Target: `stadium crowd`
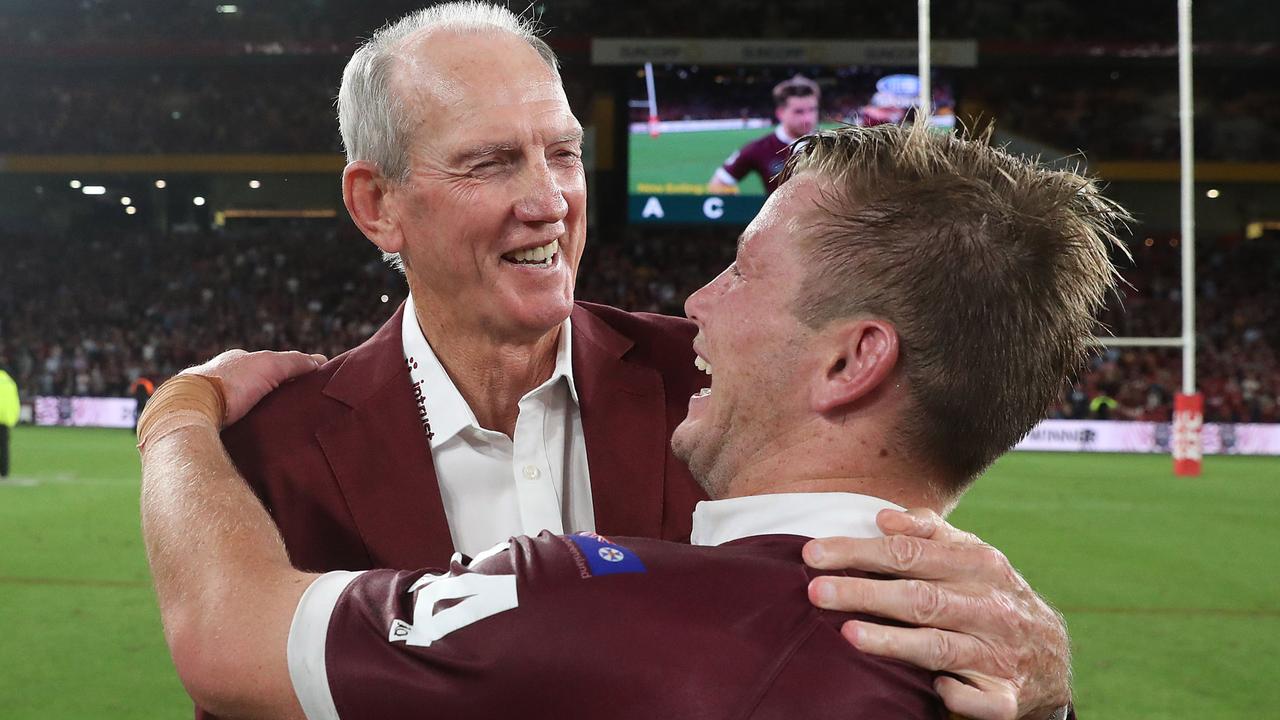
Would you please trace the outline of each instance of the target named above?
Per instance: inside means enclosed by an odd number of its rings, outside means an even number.
[[[341,69],[258,63],[230,68],[114,67],[66,70],[22,67],[0,68],[0,95],[8,99],[0,109],[0,154],[119,153],[124,154],[205,153],[333,153],[341,150],[334,108]]]
[[[346,3],[329,0],[293,0],[219,5],[201,0],[166,3],[163,13],[141,0],[85,0],[72,4],[44,3],[0,9],[0,154],[93,153],[330,153],[339,150],[333,104],[343,60],[362,34],[418,4],[392,0]],[[935,5],[933,27],[938,36],[979,40],[981,66],[939,75],[940,84],[952,85],[960,117],[991,117],[1002,127],[1066,152],[1082,150],[1099,160],[1169,160],[1177,153],[1176,76],[1166,50],[1176,35],[1173,12],[1135,13],[1123,4],[1056,0],[1021,3],[973,0]],[[736,0],[712,0],[692,14],[680,3],[597,3],[584,0],[561,0],[530,5],[550,27],[570,70],[565,73],[572,106],[584,109],[585,86],[614,83],[614,75],[584,71],[591,37],[848,37],[850,27],[862,38],[914,38],[915,16],[891,5],[803,0],[762,6],[764,14],[735,12]],[[1280,161],[1280,105],[1268,66],[1246,72],[1228,58],[1197,66],[1197,156],[1207,160]],[[661,89],[663,118],[772,117],[767,89],[779,79],[771,68],[742,68],[729,72],[703,68]],[[1255,22],[1241,28],[1234,2],[1197,7],[1197,38],[1205,50],[1247,43],[1256,29],[1280,23],[1279,10],[1266,4],[1247,10]],[[827,81],[825,118],[854,119],[873,93],[865,78],[840,77],[848,69],[809,69]],[[1094,43],[1092,50],[1056,60],[1048,47],[1071,48],[1073,42]],[[1116,38],[1160,43],[1108,54],[1107,43]]]
[[[293,348],[335,355],[367,338],[405,293],[403,282],[350,225],[313,221],[163,236],[115,231],[75,240],[12,236],[6,241],[22,246],[0,292],[0,360],[6,359],[24,395],[127,395],[135,377],[161,379],[230,347]],[[1280,299],[1272,289],[1280,285],[1280,255],[1257,241],[1206,246],[1200,256],[1198,382],[1206,397],[1206,420],[1280,423]],[[681,314],[684,298],[732,260],[734,235],[716,227],[658,231],[631,225],[618,237],[595,242],[586,254],[579,278],[578,298],[632,309],[671,314]],[[1180,351],[1160,349],[1114,349],[1098,354],[1076,384],[1065,389],[1057,417],[1168,420],[1180,380]],[[1102,319],[1117,336],[1170,336],[1178,333],[1181,311],[1178,296],[1178,251],[1164,238],[1149,248],[1138,242],[1124,297]]]
[[[1196,382],[1205,399],[1205,420],[1229,422],[1280,422],[1280,300],[1273,289],[1280,285],[1280,254],[1266,243],[1227,238],[1198,251]],[[1078,383],[1064,391],[1063,401],[1055,414],[1062,417],[1101,417],[1136,420],[1168,420],[1171,416],[1173,395],[1181,390],[1181,350],[1173,349],[1112,348],[1095,357]],[[1134,248],[1135,266],[1124,273],[1128,286],[1102,317],[1105,331],[1119,337],[1169,337],[1181,334],[1180,257],[1174,238],[1143,238]]]
[[[216,66],[60,68],[0,65],[0,95],[9,100],[0,107],[0,154],[323,153],[341,152],[333,103],[342,69],[330,62],[269,61],[260,59]],[[1097,71],[1069,76],[1040,71],[1004,70],[997,72],[954,71],[937,79],[948,91],[936,97],[939,103],[950,104],[954,95],[961,117],[989,117],[1001,127],[1068,153],[1083,149],[1092,160],[1170,160],[1178,155],[1176,78],[1170,73]],[[830,68],[741,68],[730,70],[707,68],[658,68],[663,120],[773,116],[769,89],[796,71],[821,80],[826,90],[822,110],[825,119],[857,123],[860,110],[870,102],[880,73]],[[1280,135],[1268,130],[1280,125],[1280,95],[1264,80],[1206,76],[1198,103],[1196,145],[1199,158],[1229,161],[1280,161]],[[584,77],[568,76],[566,86],[574,107],[587,107]],[[643,97],[643,82],[636,80],[624,91]],[[633,108],[631,121],[647,120],[647,109]]]

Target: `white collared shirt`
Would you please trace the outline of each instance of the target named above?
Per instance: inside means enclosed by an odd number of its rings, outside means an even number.
[[[883,535],[874,521],[878,512],[884,509],[903,510],[901,506],[873,496],[840,492],[819,493],[777,493],[699,502],[694,511],[691,544],[713,546],[752,536],[776,534],[794,535],[813,538],[837,536],[859,538],[875,538]]]
[[[474,414],[429,345],[416,318],[412,296],[406,303],[402,328],[404,352],[412,380],[421,390],[421,403],[430,424],[430,446],[444,508],[455,550],[473,556],[515,535],[535,536],[544,529],[560,534],[595,530],[586,450],[578,401],[573,379],[570,319],[566,319],[561,327],[554,371],[548,380],[521,398],[513,437],[480,426]]]

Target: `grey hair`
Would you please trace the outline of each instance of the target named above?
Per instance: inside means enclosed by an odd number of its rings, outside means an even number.
[[[375,165],[383,176],[397,183],[406,182],[410,171],[407,151],[411,129],[404,112],[404,100],[392,89],[392,78],[401,46],[408,37],[424,30],[442,28],[464,31],[493,31],[510,33],[527,42],[559,78],[559,62],[553,51],[539,35],[542,31],[537,19],[529,12],[515,14],[509,8],[477,0],[468,0],[435,5],[420,9],[385,25],[370,36],[353,55],[345,67],[337,101],[339,126],[348,162],[367,161]],[[403,271],[403,265],[397,254],[383,254],[395,269]]]

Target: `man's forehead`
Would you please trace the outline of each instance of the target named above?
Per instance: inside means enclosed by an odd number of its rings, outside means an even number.
[[[781,240],[792,241],[807,228],[817,207],[817,199],[820,193],[818,178],[806,173],[797,176],[785,183],[767,199],[760,211],[739,237],[737,251],[739,255],[747,251],[750,245],[761,236],[777,236]]]
[[[475,112],[466,114],[467,122],[456,123],[432,133],[440,150],[451,155],[462,153],[477,153],[479,148],[492,146],[494,150],[511,149],[530,143],[549,147],[563,143],[580,143],[584,134],[581,126],[567,107],[554,108],[538,103],[513,105],[505,112]]]
[[[394,80],[405,95],[425,99],[445,107],[466,104],[500,105],[563,98],[563,90],[558,76],[529,44],[519,37],[503,31],[434,29],[420,31],[406,38],[399,47],[393,72]]]

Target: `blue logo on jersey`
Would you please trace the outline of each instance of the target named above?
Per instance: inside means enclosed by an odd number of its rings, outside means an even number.
[[[627,573],[641,573],[646,571],[645,566],[632,550],[616,544],[598,535],[590,533],[582,533],[566,536],[580,551],[588,565],[590,571],[593,576]]]

